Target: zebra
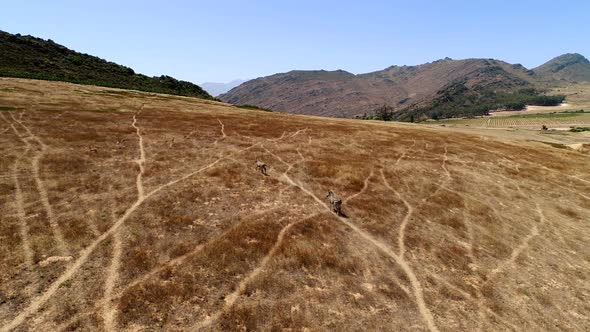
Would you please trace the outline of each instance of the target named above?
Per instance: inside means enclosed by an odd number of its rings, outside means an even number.
[[[337,214],[338,216],[342,216],[342,210],[341,212],[342,203],[342,199],[341,199],[337,196],[336,196],[334,192],[330,190],[327,194],[326,197],[328,199],[333,212]]]
[[[267,172],[267,168],[268,166],[263,162],[259,160],[256,160],[256,169],[262,173],[263,175],[268,176]]]

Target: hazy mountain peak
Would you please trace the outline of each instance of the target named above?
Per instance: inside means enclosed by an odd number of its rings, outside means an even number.
[[[213,96],[217,96],[221,94],[225,93],[234,88],[247,81],[243,79],[236,79],[226,83],[214,82],[205,82],[200,85],[203,89]]]

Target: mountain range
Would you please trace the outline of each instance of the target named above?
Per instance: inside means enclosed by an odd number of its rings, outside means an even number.
[[[226,83],[212,82],[206,82],[199,84],[203,89],[213,96],[217,96],[221,94],[225,93],[234,88],[246,82],[247,80],[240,79],[236,79]]]
[[[473,59],[455,60],[448,58],[416,66],[392,66],[380,71],[356,75],[342,70],[330,71],[292,71],[259,78],[247,82],[220,96],[221,100],[234,104],[248,104],[283,112],[338,117],[353,117],[368,113],[383,105],[388,105],[397,112],[403,113],[418,109],[429,108],[449,95],[465,94],[478,97],[467,102],[479,103],[479,97],[500,92],[516,92],[526,90],[537,89],[536,95],[544,88],[564,83],[583,82],[590,82],[590,64],[586,58],[579,54],[566,54],[553,59],[538,67],[530,70],[519,64],[513,64],[493,59]]]
[[[575,53],[561,55],[536,68],[528,69],[521,65],[494,59],[471,59],[455,60],[447,58],[415,66],[392,66],[379,71],[362,74],[354,74],[341,70],[332,71],[318,70],[304,71],[296,70],[246,81],[238,80],[227,83],[204,83],[203,88],[190,82],[178,80],[169,76],[150,77],[136,73],[133,69],[90,55],[71,50],[50,40],[0,31],[0,76],[53,80],[212,99],[218,95],[221,100],[228,103],[284,112],[334,117],[354,117],[371,118],[378,108],[390,112],[389,119],[409,121],[431,118],[482,115],[494,109],[521,109],[527,104],[545,105],[559,103],[563,100],[562,96],[548,97],[544,95],[547,88],[571,83],[590,82],[590,61],[583,56]]]

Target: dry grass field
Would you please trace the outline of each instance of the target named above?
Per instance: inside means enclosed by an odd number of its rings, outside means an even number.
[[[0,79],[0,331],[84,331],[95,330],[158,331],[215,330],[234,331],[590,331],[590,157],[581,153],[518,141],[508,141],[422,126],[318,118],[244,110],[219,103],[187,98],[34,80]],[[343,199],[343,217],[332,213],[324,196],[331,189]],[[253,164],[258,157],[270,166],[268,177],[256,172]]]

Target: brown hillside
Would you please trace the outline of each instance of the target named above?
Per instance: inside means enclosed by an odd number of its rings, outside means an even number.
[[[569,331],[588,331],[590,256],[590,169],[587,155],[545,145],[495,139],[420,126],[298,116],[245,110],[206,100],[50,82],[0,78],[0,331],[165,331]],[[331,212],[324,195],[331,189],[342,198],[344,217]],[[270,166],[268,177],[257,172],[253,164],[258,157]]]
[[[251,80],[220,96],[223,101],[234,104],[250,104],[282,112],[339,117],[351,117],[372,111],[380,105],[387,104],[401,109],[430,102],[439,90],[456,81],[465,82],[467,87],[473,89],[490,88],[507,89],[530,86],[531,77],[524,67],[490,59],[477,59],[457,60],[446,59],[416,66],[394,66],[377,72],[356,75],[343,71],[294,71]]]

